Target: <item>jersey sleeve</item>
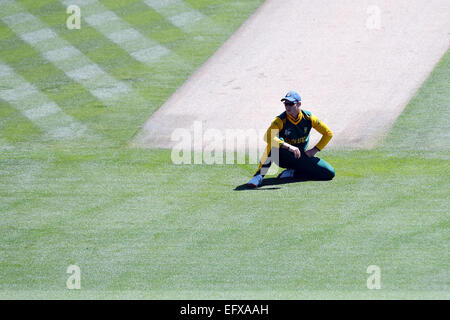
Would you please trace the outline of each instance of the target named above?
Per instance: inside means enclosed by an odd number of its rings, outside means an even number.
[[[326,124],[319,120],[316,116],[312,115],[311,116],[310,118],[312,122],[312,127],[321,134],[322,134],[322,137],[315,147],[321,150],[327,145],[333,136],[333,134],[331,130]]]
[[[267,130],[264,136],[264,140],[267,142],[269,150],[272,146],[279,148],[280,148],[283,143],[284,143],[278,136],[279,132],[283,129],[283,124],[282,120],[278,117],[276,117],[272,122],[268,129]]]

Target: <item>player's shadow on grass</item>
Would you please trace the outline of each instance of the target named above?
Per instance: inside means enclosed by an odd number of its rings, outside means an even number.
[[[276,190],[281,188],[279,187],[265,187],[268,186],[272,186],[284,184],[312,181],[310,180],[302,178],[285,179],[271,178],[267,178],[265,179],[264,179],[261,187],[259,188],[254,188],[250,187],[247,183],[237,186],[234,190],[234,191],[255,190]]]

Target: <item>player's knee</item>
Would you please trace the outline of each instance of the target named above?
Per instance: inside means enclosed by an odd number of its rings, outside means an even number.
[[[332,180],[335,176],[335,172],[334,168],[329,168],[329,170],[327,170],[326,179],[327,180]]]

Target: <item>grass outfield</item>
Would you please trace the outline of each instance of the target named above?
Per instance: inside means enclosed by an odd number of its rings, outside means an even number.
[[[449,162],[450,148],[448,136],[450,57],[447,53],[397,121],[381,147],[375,150],[324,150],[320,155],[336,168],[336,178],[330,182],[309,182],[267,185],[258,190],[234,191],[236,187],[246,182],[255,170],[255,165],[173,165],[168,150],[143,150],[129,147],[127,143],[143,123],[197,67],[202,64],[262,1],[184,1],[207,18],[186,31],[169,23],[165,14],[145,7],[141,1],[101,1],[102,5],[147,38],[165,46],[170,52],[157,63],[147,64],[130,58],[131,47],[119,46],[95,28],[83,25],[80,31],[68,31],[60,20],[66,9],[59,1],[23,1],[17,3],[57,33],[60,38],[79,50],[115,80],[127,83],[131,91],[116,101],[98,98],[89,83],[74,81],[69,72],[44,58],[42,46],[24,41],[5,17],[16,13],[17,6],[0,9],[0,61],[14,69],[15,75],[0,79],[0,92],[11,89],[20,77],[58,105],[71,122],[84,124],[88,129],[77,139],[54,139],[49,132],[54,122],[31,117],[9,94],[0,103],[0,298],[203,298],[285,298],[430,298],[434,299],[449,298],[448,219]],[[73,263],[81,268],[82,290],[66,290],[66,269]],[[367,290],[368,265],[381,267],[381,290]],[[171,61],[186,68],[181,72],[172,69]]]

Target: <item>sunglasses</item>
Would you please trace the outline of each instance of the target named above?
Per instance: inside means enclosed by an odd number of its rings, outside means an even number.
[[[285,106],[291,106],[295,105],[295,103],[290,101],[285,101],[283,102]]]

